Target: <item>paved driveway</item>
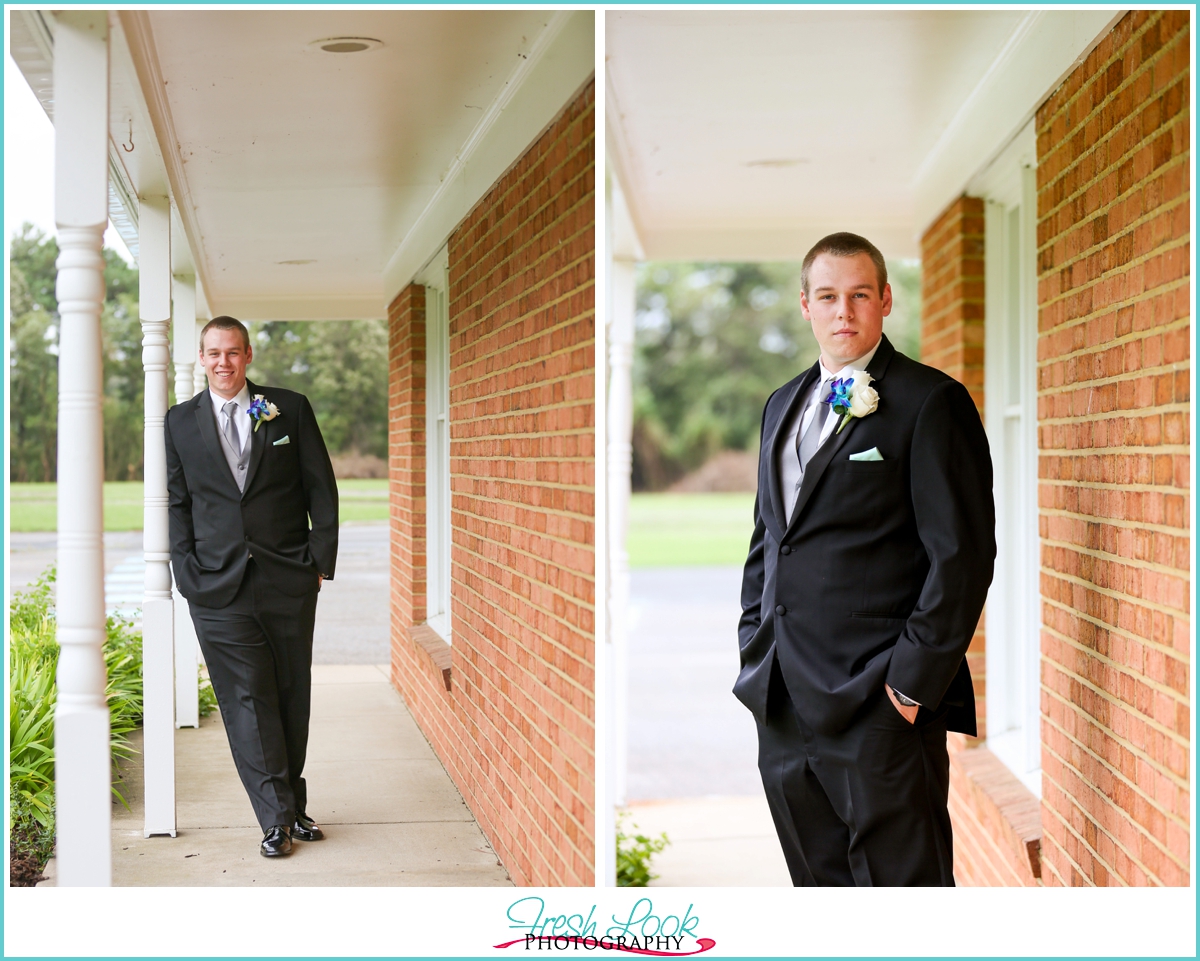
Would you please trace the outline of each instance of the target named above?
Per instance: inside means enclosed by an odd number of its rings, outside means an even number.
[[[318,604],[314,643],[314,664],[382,664],[390,662],[389,629],[389,552],[387,523],[347,522],[340,528],[338,565],[334,581],[323,586]],[[141,531],[105,533],[104,542],[106,606],[110,612],[134,617],[143,598],[144,566]],[[9,595],[32,584],[56,559],[56,535],[52,533],[14,533],[10,534],[9,575]]]
[[[629,753],[627,796],[630,800],[723,796],[762,796],[762,789],[756,766],[757,740],[753,717],[730,693],[739,668],[736,627],[740,612],[741,569],[733,566],[634,570],[631,579],[632,626],[629,647]]]

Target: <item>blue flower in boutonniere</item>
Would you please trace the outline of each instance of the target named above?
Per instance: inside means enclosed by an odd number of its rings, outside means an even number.
[[[266,400],[262,394],[256,394],[246,412],[254,422],[253,432],[256,432],[261,423],[272,420],[280,414],[277,406]]]
[[[843,417],[835,432],[840,433],[851,418],[861,418],[873,413],[878,405],[878,394],[870,385],[873,379],[867,372],[852,369],[846,372],[846,376],[834,379],[830,384],[831,392],[824,402],[832,405],[833,411]]]

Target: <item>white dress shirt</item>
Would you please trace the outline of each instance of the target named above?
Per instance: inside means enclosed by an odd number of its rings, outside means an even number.
[[[239,393],[232,399],[238,406],[233,422],[239,441],[239,447],[237,453],[241,453],[245,448],[250,431],[250,420],[248,413],[250,402],[248,387],[245,383]],[[223,435],[229,419],[224,411],[224,405],[230,401],[215,393],[210,386],[209,390],[211,401],[216,412],[219,430]]]
[[[830,372],[819,359],[820,378],[817,383],[809,389],[808,395],[800,405],[788,428],[785,441],[778,449],[778,460],[777,467],[781,489],[785,502],[786,517],[790,520],[803,480],[797,449],[797,438],[815,417],[818,403],[829,395],[829,383],[849,369],[865,370],[877,351],[882,339],[868,353],[848,363],[837,372]],[[831,413],[823,425],[818,450],[823,445],[836,428],[841,418]]]

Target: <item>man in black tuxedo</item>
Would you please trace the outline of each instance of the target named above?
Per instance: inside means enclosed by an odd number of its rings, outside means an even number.
[[[338,536],[338,492],[328,454],[308,399],[294,391],[256,386],[245,379],[253,354],[246,328],[233,317],[217,317],[201,333],[200,354],[210,388],[169,410],[165,422],[172,571],[181,594],[186,598],[222,714],[235,763],[265,836],[259,850],[265,857],[291,854],[293,840],[320,840],[324,833],[306,814],[306,786],[303,777],[310,713],[312,640],[319,583],[334,576]]]
[[[975,404],[962,384],[897,352],[881,331],[892,302],[882,254],[864,238],[841,232],[819,241],[803,261],[801,305],[822,350],[819,362],[772,394],[764,408],[754,531],[744,572],[739,640],[742,667],[733,692],[753,712],[758,724],[760,773],[794,885],[954,885],[946,730],[975,734],[974,694],[965,656],[991,581],[995,551],[992,469],[987,440]]]

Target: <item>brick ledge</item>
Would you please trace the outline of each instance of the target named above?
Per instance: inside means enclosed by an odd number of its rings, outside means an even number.
[[[984,832],[1009,863],[1007,867],[1027,884],[1039,884],[1041,877],[1041,844],[1042,838],[1041,803],[1025,785],[986,747],[968,747],[954,752],[950,753],[952,792],[958,794],[973,822],[972,826]]]
[[[435,668],[441,672],[446,691],[451,691],[451,668],[452,662],[450,645],[427,624],[414,625],[410,632],[412,640],[429,658]]]

